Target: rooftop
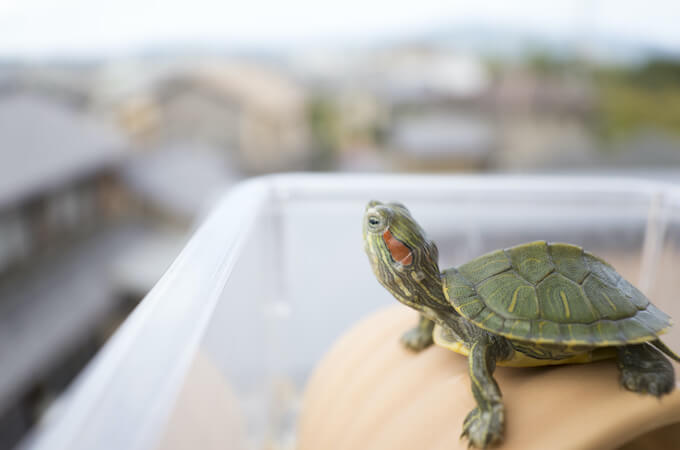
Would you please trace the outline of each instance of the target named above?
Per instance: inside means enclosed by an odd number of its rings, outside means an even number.
[[[496,137],[492,124],[482,118],[460,114],[442,114],[401,118],[397,120],[390,137],[389,141],[392,148],[400,153],[421,158],[486,158],[493,148]]]
[[[128,187],[136,194],[166,212],[184,219],[193,220],[209,207],[212,199],[226,187],[234,183],[240,176],[228,166],[227,160],[219,150],[196,144],[175,144],[164,148],[137,155],[128,162],[122,172],[122,176]]]
[[[0,406],[5,407],[9,404],[68,350],[73,348],[99,324],[103,322],[119,301],[114,291],[116,286],[111,283],[111,261],[124,252],[157,237],[159,233],[143,224],[130,224],[122,226],[115,226],[100,232],[57,254],[33,264],[29,271],[4,282],[0,287],[0,364],[3,369],[3,375],[0,379]]]
[[[122,133],[109,124],[94,120],[48,99],[29,94],[13,94],[0,97],[0,156],[0,208],[6,207],[38,193],[54,189],[55,187],[121,161],[128,144]]]

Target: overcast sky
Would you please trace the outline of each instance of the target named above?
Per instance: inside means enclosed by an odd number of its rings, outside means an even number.
[[[508,2],[487,0],[460,1],[418,0],[405,5],[395,0],[345,0],[334,2],[324,2],[320,0],[242,0],[236,1],[208,0],[0,0],[0,56],[100,55],[110,53],[123,53],[159,45],[178,44],[212,44],[216,46],[262,48],[292,44],[350,40],[354,43],[382,37],[395,37],[444,25],[482,24],[556,35],[587,33],[591,35],[599,34],[662,47],[668,50],[680,49],[680,1],[656,0],[555,0],[551,1],[533,0]]]

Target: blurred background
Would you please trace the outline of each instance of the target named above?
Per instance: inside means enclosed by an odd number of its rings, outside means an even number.
[[[217,195],[243,178],[280,171],[579,173],[630,175],[677,182],[680,176],[680,4],[670,1],[625,2],[602,0],[495,2],[420,1],[407,7],[381,0],[369,3],[352,0],[327,4],[303,0],[283,2],[154,1],[6,0],[0,3],[0,384],[0,448],[11,448],[22,438],[163,273]]]

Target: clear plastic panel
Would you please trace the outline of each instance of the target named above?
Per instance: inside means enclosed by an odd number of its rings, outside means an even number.
[[[257,179],[240,186],[220,203],[162,280],[74,386],[58,417],[47,423],[32,442],[34,448],[94,448],[87,445],[98,441],[97,448],[172,448],[199,435],[204,448],[258,449],[293,448],[294,426],[301,392],[312,368],[341,332],[372,310],[395,302],[375,280],[361,245],[361,218],[369,199],[404,202],[440,248],[440,268],[458,264],[487,251],[537,239],[575,243],[609,260],[629,280],[639,285],[657,305],[671,314],[680,315],[678,268],[680,261],[680,190],[672,186],[631,180],[564,177],[434,177],[291,175]],[[666,341],[680,348],[680,334],[673,330]]]

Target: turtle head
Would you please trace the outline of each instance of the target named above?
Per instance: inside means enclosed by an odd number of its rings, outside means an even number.
[[[423,230],[413,218],[407,208],[399,203],[383,203],[371,200],[366,207],[363,222],[363,231],[364,247],[374,272],[381,284],[385,287],[400,301],[420,310],[422,305],[429,302],[431,296],[435,295],[443,299],[443,294],[438,265],[438,250],[435,244],[427,238]]]

